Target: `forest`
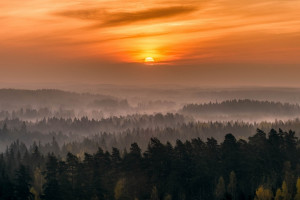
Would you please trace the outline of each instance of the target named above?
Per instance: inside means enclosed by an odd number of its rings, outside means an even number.
[[[165,115],[160,114],[152,115],[138,115],[122,117],[114,117],[97,120],[87,118],[75,119],[51,118],[33,122],[24,121],[17,119],[0,121],[0,151],[4,151],[11,143],[18,140],[27,145],[31,145],[34,142],[41,145],[41,151],[46,153],[52,147],[53,138],[63,150],[63,156],[67,151],[77,154],[83,154],[86,152],[95,152],[99,146],[105,150],[110,150],[113,146],[120,149],[129,148],[132,143],[137,142],[140,146],[142,150],[145,150],[151,137],[155,137],[164,143],[169,142],[174,145],[177,139],[183,140],[187,140],[198,137],[204,140],[209,137],[213,137],[221,143],[226,133],[232,133],[239,139],[246,139],[254,134],[257,128],[266,131],[273,129],[281,129],[285,131],[292,129],[298,137],[300,133],[300,119],[296,119],[285,121],[279,120],[272,122],[265,122],[265,121],[253,123],[240,121],[218,122],[220,121],[211,122],[191,121],[187,118],[179,114],[173,114],[169,113]]]
[[[246,99],[242,100],[238,100],[234,99],[235,100],[229,100],[220,102],[212,103],[213,102],[202,104],[188,104],[183,107],[182,112],[202,114],[212,113],[246,113],[250,114],[259,112],[264,113],[275,115],[282,115],[286,114],[295,115],[299,114],[300,110],[300,106],[287,103],[284,104],[279,102],[273,102],[253,100]]]
[[[117,199],[149,199],[153,200],[164,199],[172,199],[176,200],[189,199],[280,199],[288,200],[298,199],[300,195],[300,151],[298,147],[300,142],[293,131],[271,130],[267,133],[257,128],[256,133],[247,140],[237,139],[231,134],[226,134],[224,140],[220,143],[212,137],[205,140],[198,138],[182,141],[178,139],[174,145],[168,142],[163,144],[158,138],[151,138],[145,151],[142,151],[137,143],[132,143],[129,149],[112,148],[108,152],[99,147],[93,154],[86,153],[81,157],[68,152],[65,157],[61,157],[58,152],[50,151],[46,154],[42,154],[37,145],[32,145],[28,148],[25,144],[18,142],[13,143],[5,152],[0,155],[0,199],[43,199],[47,200],[62,199]]]
[[[266,120],[280,118],[280,119],[289,118],[294,118],[299,116],[300,110],[300,106],[297,104],[284,103],[271,101],[262,101],[246,99],[234,99],[220,102],[213,102],[198,104],[190,104],[184,105],[182,109],[179,112],[184,114],[193,116],[198,119],[207,120],[236,120],[241,119],[249,121]]]
[[[257,100],[246,98],[237,98],[244,93],[223,91],[219,94],[205,90],[200,92],[201,95],[205,94],[207,99],[191,97],[167,98],[156,99],[154,94],[151,98],[137,98],[131,95],[115,96],[108,94],[96,94],[69,92],[57,90],[24,90],[2,89],[0,93],[4,96],[0,100],[0,199],[7,200],[69,200],[77,199],[98,200],[210,200],[298,200],[300,196],[300,139],[300,109],[298,101],[272,101],[260,98],[262,94],[258,91]],[[236,98],[212,100],[217,95],[225,96],[235,96]],[[179,95],[170,91],[163,91],[168,94]]]

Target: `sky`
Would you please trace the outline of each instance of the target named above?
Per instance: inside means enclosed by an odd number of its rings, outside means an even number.
[[[75,83],[116,84],[122,85],[172,84],[200,86],[277,86],[300,87],[300,17],[300,0],[187,0],[183,1],[173,0],[144,0],[138,1],[126,0],[10,0],[0,2],[0,86],[14,86],[30,84],[53,84],[71,82]],[[145,58],[154,58],[155,63],[145,63]]]

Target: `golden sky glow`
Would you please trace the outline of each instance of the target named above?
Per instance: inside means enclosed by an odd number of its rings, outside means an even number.
[[[145,1],[121,0],[26,0],[10,0],[8,1],[0,1],[0,68],[10,66],[14,68],[15,72],[22,69],[21,65],[28,66],[33,71],[44,72],[40,68],[52,66],[65,66],[71,66],[69,62],[75,59],[79,62],[91,61],[100,65],[114,65],[111,63],[143,63],[146,57],[155,58],[155,62],[164,65],[186,65],[195,66],[203,64],[222,63],[271,64],[300,64],[300,0],[189,0],[184,1],[172,0],[149,0]]]

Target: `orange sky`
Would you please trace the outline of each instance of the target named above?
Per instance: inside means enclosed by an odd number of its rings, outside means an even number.
[[[0,1],[0,68],[2,72],[0,76],[2,82],[55,82],[70,81],[104,83],[130,84],[141,83],[164,83],[214,85],[271,85],[300,86],[300,82],[294,74],[300,73],[300,1],[296,0],[188,0],[184,1],[172,0],[149,0],[145,1],[119,0],[25,0]],[[145,57],[153,57],[157,64],[151,66],[143,64]],[[269,81],[268,76],[274,77]]]

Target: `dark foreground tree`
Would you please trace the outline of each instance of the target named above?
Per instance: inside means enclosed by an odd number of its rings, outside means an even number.
[[[52,154],[49,154],[48,156],[48,160],[46,166],[45,178],[46,182],[44,186],[44,194],[42,195],[42,199],[47,200],[61,200],[60,188],[59,187],[57,178],[58,162],[57,158]]]
[[[16,199],[19,200],[32,200],[34,197],[32,193],[30,192],[31,184],[32,179],[31,178],[28,168],[27,169],[24,165],[20,165],[20,166],[16,173],[15,194]]]

